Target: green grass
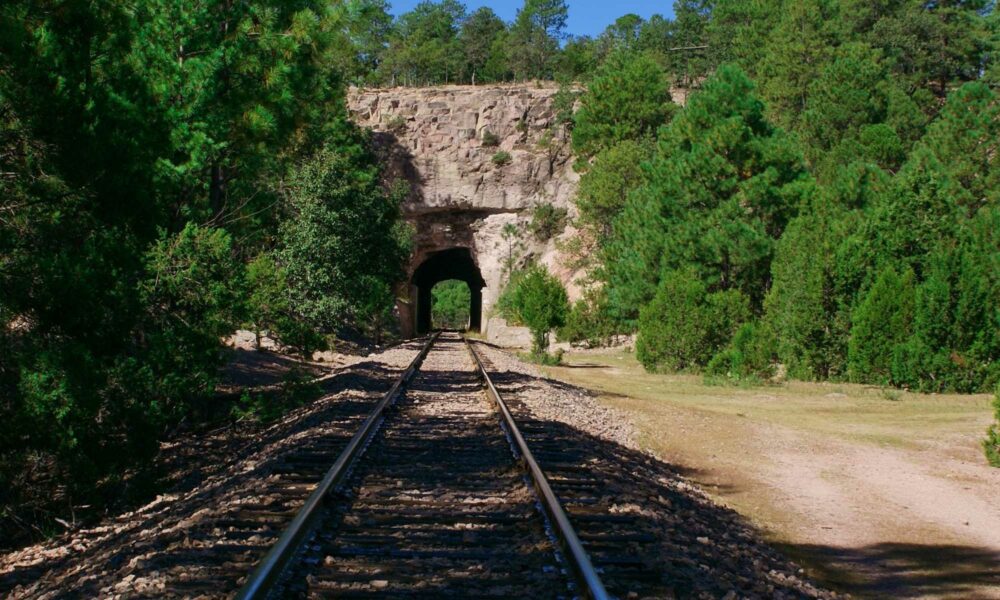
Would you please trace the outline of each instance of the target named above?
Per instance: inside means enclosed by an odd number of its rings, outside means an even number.
[[[667,403],[671,406],[720,415],[739,416],[848,440],[910,448],[938,443],[943,439],[981,428],[982,416],[990,410],[989,395],[918,394],[876,387],[839,383],[788,382],[780,385],[745,385],[740,387],[709,385],[698,375],[647,373],[630,352],[611,352],[604,354],[565,354],[562,366],[547,369],[552,377],[615,396],[624,396],[634,400],[629,405],[641,411],[649,403]]]

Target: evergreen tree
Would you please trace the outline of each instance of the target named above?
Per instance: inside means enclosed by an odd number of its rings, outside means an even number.
[[[839,40],[837,26],[840,22],[836,0],[801,0],[792,2],[784,2],[781,17],[774,31],[769,36],[765,51],[760,63],[757,77],[760,82],[762,94],[767,101],[771,120],[787,129],[799,128],[802,114],[807,108],[811,84],[817,79],[823,66],[830,61],[833,51]]]
[[[651,142],[626,140],[599,152],[594,158],[593,163],[581,178],[576,203],[580,213],[580,223],[591,235],[599,246],[604,246],[612,239],[614,222],[626,205],[628,194],[642,181],[643,173],[641,165],[651,157],[653,146]]]
[[[496,81],[504,77],[506,69],[497,69],[502,63],[495,55],[498,42],[506,32],[506,25],[489,7],[482,7],[471,14],[462,25],[459,37],[459,41],[465,57],[465,71],[463,79],[472,83]]]
[[[644,55],[624,53],[615,53],[599,68],[585,93],[580,97],[580,106],[574,116],[573,147],[578,154],[589,157],[620,142],[651,137],[659,127],[666,124],[676,107],[671,102],[669,86],[663,71],[654,61]]]
[[[898,345],[906,341],[911,331],[914,308],[914,273],[908,269],[901,274],[891,267],[886,267],[880,274],[852,315],[852,325],[848,356],[848,368],[852,380],[882,384],[889,384],[892,378],[891,371],[893,357]]]
[[[524,4],[518,12],[510,31],[508,40],[510,66],[517,79],[552,78],[560,41],[564,38],[568,9],[565,0],[525,0]]]
[[[629,197],[628,205],[615,225],[615,238],[604,259],[612,306],[624,316],[634,313],[651,298],[661,270],[693,269],[710,290],[740,289],[751,299],[753,308],[759,311],[769,280],[770,263],[775,243],[804,200],[812,193],[812,182],[795,145],[764,118],[764,105],[753,95],[753,85],[738,68],[726,66],[716,73],[662,132],[655,155],[648,170],[644,185]]]
[[[664,276],[652,301],[641,309],[639,321],[639,332],[636,344],[636,356],[647,370],[684,370],[704,367],[716,353],[728,344],[736,332],[750,317],[749,300],[737,290],[710,293],[696,274],[670,270]]]
[[[464,69],[463,50],[458,38],[461,25],[466,17],[464,5],[456,0],[441,0],[437,2],[424,0],[398,18],[382,66],[383,72],[382,79],[393,84],[414,85],[425,85],[453,83],[462,79]]]

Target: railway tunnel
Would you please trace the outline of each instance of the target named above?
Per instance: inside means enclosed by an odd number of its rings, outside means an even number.
[[[482,324],[482,290],[486,287],[486,283],[469,247],[456,247],[434,252],[426,256],[415,269],[410,280],[411,292],[410,296],[415,305],[411,310],[414,321],[413,331],[417,334],[427,333],[431,328],[432,290],[437,283],[449,280],[458,280],[468,285],[470,292],[470,317],[469,330],[480,331]]]

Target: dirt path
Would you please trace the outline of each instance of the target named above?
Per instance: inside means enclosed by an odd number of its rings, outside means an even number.
[[[808,420],[777,419],[770,412],[773,402],[785,402],[794,412],[796,400],[748,390],[698,389],[691,381],[673,382],[684,387],[684,401],[659,392],[658,385],[669,387],[671,382],[623,368],[601,368],[600,359],[587,358],[586,369],[552,369],[554,377],[611,392],[616,386],[629,395],[604,394],[601,401],[627,412],[635,420],[643,444],[664,459],[684,469],[688,476],[766,530],[775,544],[806,565],[822,580],[864,597],[1000,599],[1000,470],[986,467],[977,445],[989,413],[984,411],[983,424],[950,415],[937,430],[908,436],[906,422],[919,422],[920,414],[895,415],[892,427],[881,421],[877,428],[866,428],[863,415],[832,415],[851,399],[825,392],[801,401],[804,408],[831,415],[820,431]],[[919,412],[901,403],[882,410]],[[862,394],[849,387],[846,394]]]

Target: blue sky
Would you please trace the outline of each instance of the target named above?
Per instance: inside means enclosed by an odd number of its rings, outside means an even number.
[[[597,35],[616,19],[625,14],[634,13],[646,18],[657,13],[671,17],[673,1],[667,0],[656,1],[644,0],[568,0],[569,16],[567,27],[568,33],[576,35]],[[497,0],[490,2],[471,0],[462,1],[470,12],[482,6],[489,6],[502,18],[508,22],[513,20],[517,11],[523,4],[523,0]],[[389,0],[392,6],[392,12],[396,15],[406,12],[414,7],[421,0]]]

